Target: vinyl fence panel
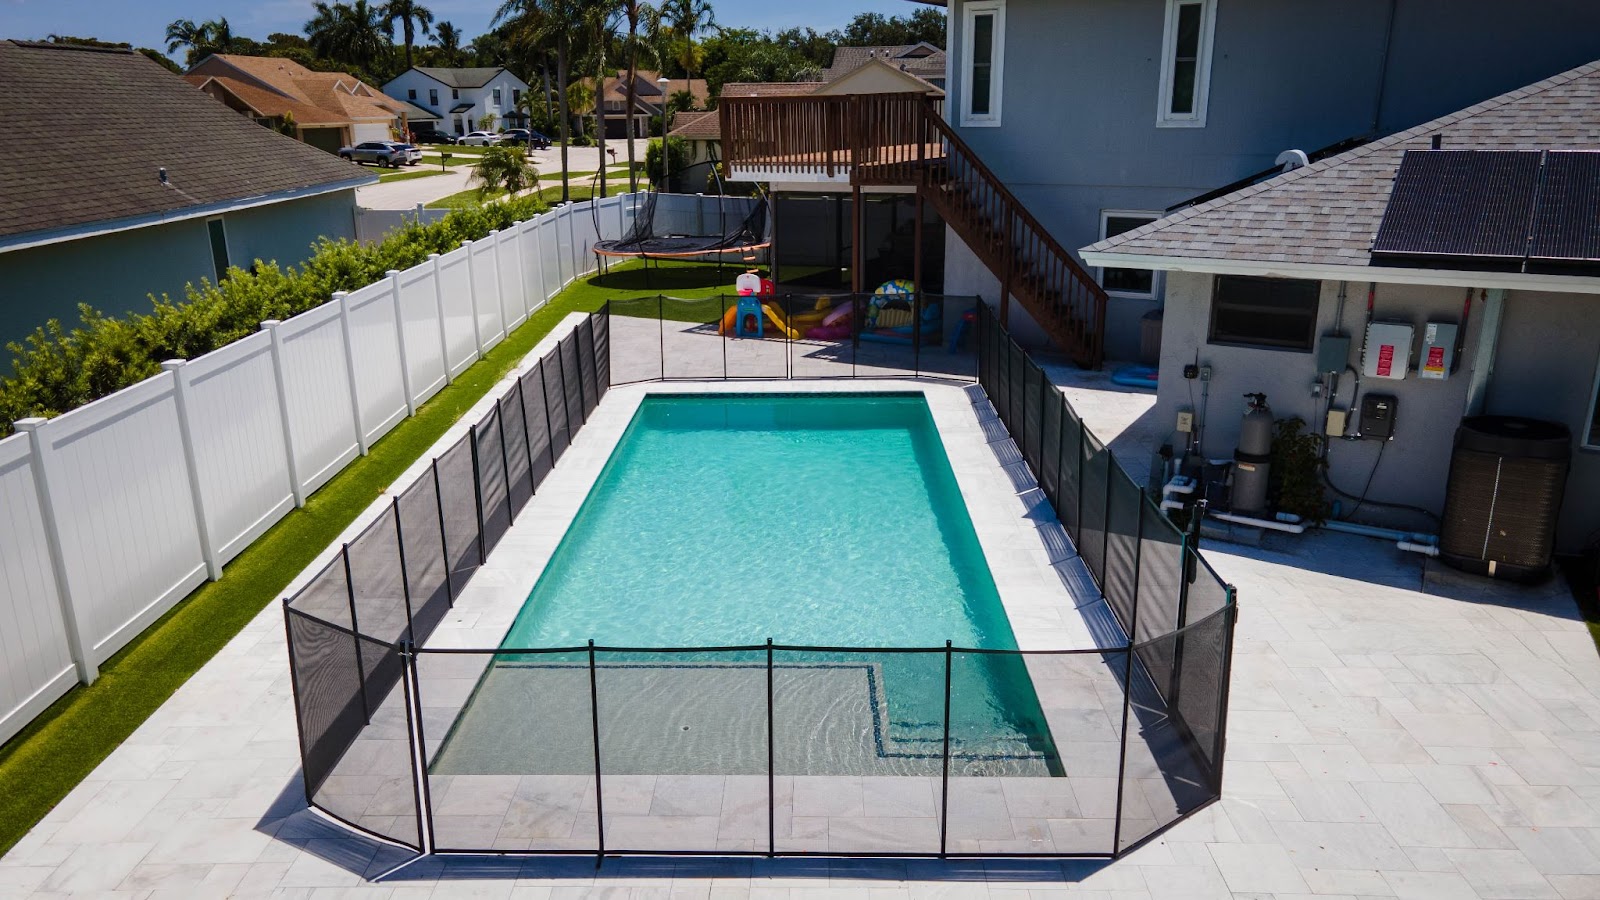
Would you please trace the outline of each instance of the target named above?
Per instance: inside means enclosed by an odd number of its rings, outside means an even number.
[[[528,302],[525,294],[517,225],[493,235],[496,244],[495,248],[502,307],[507,330],[512,330],[527,320]]]
[[[328,303],[280,323],[276,328],[282,343],[283,378],[290,423],[290,433],[296,452],[296,469],[305,485],[307,495],[321,486],[358,455],[360,450],[352,409],[349,376],[338,303]]]
[[[191,361],[181,373],[188,383],[187,410],[193,440],[198,483],[217,554],[222,563],[232,559],[293,507],[294,497],[278,405],[269,333],[259,332]]]
[[[346,299],[349,310],[352,359],[365,436],[369,444],[388,432],[406,416],[408,411],[399,357],[398,329],[390,280],[385,279],[350,294]]]
[[[451,376],[458,374],[478,358],[479,354],[471,281],[468,271],[468,248],[463,247],[439,257],[437,261],[439,298],[444,310],[445,343],[449,352],[448,364]]]
[[[0,566],[0,742],[6,741],[77,681],[62,617],[61,603],[39,504],[29,436],[18,434],[0,441]]]
[[[495,236],[491,235],[483,239],[470,244],[468,256],[472,291],[475,298],[480,350],[486,351],[504,338],[505,334],[497,271],[494,258]]]
[[[520,224],[517,229],[517,239],[526,301],[529,315],[541,308],[547,300],[549,295],[544,282],[542,249],[540,245],[541,233],[537,218]]]
[[[444,345],[441,336],[438,303],[432,263],[425,263],[402,272],[399,279],[401,319],[414,402],[420,404],[438,392],[446,384],[445,373]]]

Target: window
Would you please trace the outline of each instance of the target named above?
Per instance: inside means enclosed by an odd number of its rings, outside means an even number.
[[[501,105],[502,93],[501,89],[493,89],[492,94],[493,100],[493,104],[497,106]]]
[[[219,216],[206,220],[216,282],[220,283],[227,273],[229,266],[229,255],[227,245],[226,232],[223,220]]]
[[[1103,288],[1112,295],[1145,299],[1155,297],[1155,273],[1150,270],[1107,267],[1100,270],[1100,281]],[[1101,210],[1100,239],[1103,240],[1143,226],[1160,218],[1161,214],[1152,212],[1113,210]]]
[[[969,127],[995,127],[1001,124],[1004,27],[1004,0],[981,0],[965,4],[963,8],[963,51],[961,125]]]
[[[453,101],[454,100],[460,100],[459,90],[453,87],[451,91]]]
[[[1310,352],[1312,348],[1317,320],[1321,283],[1317,281],[1223,275],[1217,277],[1214,286],[1209,337],[1210,343]]]
[[[1163,44],[1160,95],[1157,124],[1163,127],[1201,127],[1205,126],[1215,18],[1215,0],[1168,0]]]
[[[1584,438],[1582,442],[1583,446],[1595,449],[1600,449],[1600,371],[1597,371]]]
[[[417,89],[408,89],[408,101],[415,101],[417,98]]]
[[[519,89],[513,89],[512,93],[513,95],[513,105],[520,105],[522,98],[522,91]]]
[[[438,90],[436,89],[429,89],[429,105],[436,107],[439,105]]]

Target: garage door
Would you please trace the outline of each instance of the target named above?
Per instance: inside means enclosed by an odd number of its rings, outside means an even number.
[[[305,143],[331,153],[337,153],[342,145],[342,129],[336,128],[306,128],[301,131]]]
[[[369,141],[386,141],[392,139],[390,129],[387,123],[358,123],[353,126],[354,140],[357,144]]]

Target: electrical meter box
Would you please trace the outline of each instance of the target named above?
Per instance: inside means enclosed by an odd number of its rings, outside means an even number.
[[[1414,332],[1413,326],[1408,323],[1384,322],[1373,322],[1368,325],[1363,352],[1362,377],[1399,380],[1406,377],[1409,368]]]
[[[1445,380],[1449,375],[1454,365],[1455,345],[1459,327],[1456,323],[1446,322],[1428,322],[1425,327],[1420,353],[1418,370],[1419,378],[1433,380]]]
[[[1398,410],[1398,400],[1394,395],[1380,394],[1365,394],[1360,405],[1359,436],[1367,439],[1392,440],[1395,432],[1395,423]]]

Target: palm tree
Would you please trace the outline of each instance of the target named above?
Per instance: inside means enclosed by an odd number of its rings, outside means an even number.
[[[412,65],[412,53],[417,30],[427,36],[434,19],[432,12],[413,0],[391,0],[382,7],[381,11],[392,39],[396,22],[401,23],[405,54],[405,64],[408,70]]]
[[[692,79],[694,72],[695,54],[694,33],[717,26],[710,0],[667,0],[665,12],[671,23],[674,31],[680,34],[683,40],[683,54],[681,58],[687,77]]]
[[[434,32],[437,48],[441,57],[441,62],[448,67],[459,65],[461,51],[461,34],[458,28],[452,23],[448,21],[441,21]]]
[[[605,85],[607,74],[608,50],[615,41],[620,7],[618,0],[584,0],[584,18],[586,23],[592,57],[594,105],[596,126],[596,144],[599,162],[598,170],[599,194],[602,198],[606,196],[607,176],[606,156]]]
[[[594,102],[595,92],[587,81],[580,79],[569,85],[566,91],[566,98],[571,110],[583,110],[591,106]],[[572,117],[580,137],[587,134],[584,115],[580,114]]]
[[[318,56],[353,63],[365,69],[390,46],[382,9],[369,4],[368,0],[355,0],[350,4],[336,2],[331,5],[324,0],[317,0],[313,4],[315,15],[304,27],[312,49]]]
[[[627,156],[629,167],[629,183],[631,192],[637,192],[636,156],[633,121],[637,106],[636,83],[641,51],[647,56],[651,55],[649,46],[641,41],[639,29],[642,20],[648,21],[655,13],[654,9],[640,0],[620,0],[628,26],[624,49],[627,57],[626,112]]]
[[[554,43],[557,65],[556,81],[558,97],[562,171],[562,201],[570,200],[568,143],[570,138],[569,73],[572,34],[583,27],[581,0],[504,0],[491,21],[491,26],[505,23],[516,39],[529,44]]]
[[[193,58],[208,41],[208,34],[204,26],[200,25],[189,19],[179,19],[169,24],[165,32],[167,52],[172,53],[183,47],[188,47],[188,58],[191,63]]]
[[[502,190],[509,196],[539,185],[539,174],[520,147],[507,145],[486,147],[478,161],[473,164],[469,180],[479,182],[479,198],[487,197],[494,190]]]

